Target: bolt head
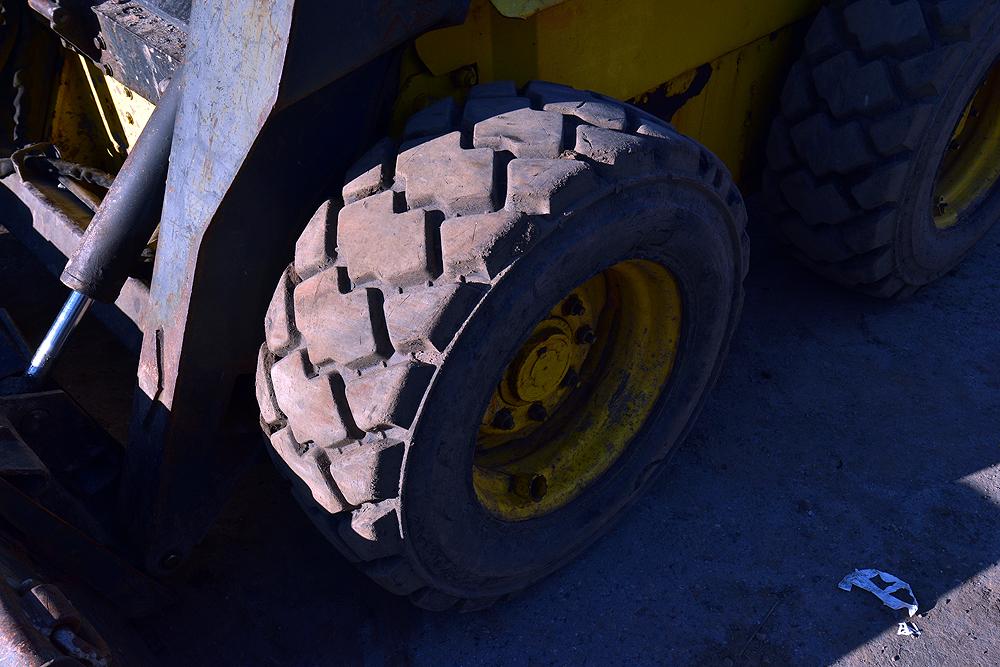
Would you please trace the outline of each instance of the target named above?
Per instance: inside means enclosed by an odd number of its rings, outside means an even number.
[[[527,415],[531,420],[540,422],[545,420],[548,416],[547,409],[540,403],[534,403],[528,408]]]
[[[596,340],[596,335],[592,328],[588,326],[584,326],[579,329],[576,334],[577,342],[583,344],[593,344]]]
[[[492,427],[502,430],[512,430],[515,426],[515,422],[513,415],[509,409],[503,408],[496,412],[492,421]]]
[[[581,299],[575,294],[573,294],[564,301],[562,309],[564,315],[576,316],[577,317],[582,316],[587,311]]]

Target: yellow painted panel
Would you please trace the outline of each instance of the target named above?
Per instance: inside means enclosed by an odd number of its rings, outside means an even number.
[[[762,146],[765,140],[789,63],[796,53],[798,31],[794,28],[788,28],[729,53],[711,63],[711,73],[702,92],[683,105],[670,119],[679,130],[703,143],[726,163],[737,180],[756,183],[759,153],[756,149]],[[694,70],[657,89],[638,96],[632,101],[656,112],[656,98],[684,93],[697,75]]]
[[[50,134],[52,142],[67,159],[90,165],[114,173],[120,166],[129,149],[134,145],[153,110],[154,105],[105,74],[85,57],[67,51],[62,65],[52,113]]]
[[[707,63],[805,17],[818,8],[819,0],[654,0],[569,0],[541,11],[525,19],[505,18],[486,0],[473,0],[467,20],[463,25],[430,32],[417,40],[418,54],[433,74],[443,74],[463,65],[477,64],[481,80],[514,79],[520,83],[537,78],[594,90],[626,100],[702,64]]]
[[[104,76],[105,81],[114,111],[118,115],[129,149],[134,146],[154,109],[155,105],[111,77]]]

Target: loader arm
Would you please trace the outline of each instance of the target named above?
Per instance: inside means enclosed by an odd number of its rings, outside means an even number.
[[[161,573],[180,563],[210,524],[240,472],[260,452],[253,395],[254,366],[260,326],[273,283],[287,261],[295,239],[319,202],[334,192],[347,166],[385,130],[397,87],[401,47],[431,27],[462,21],[468,0],[318,2],[298,1],[129,0],[125,3],[32,1],[19,8],[15,44],[31,39],[48,44],[41,52],[51,59],[68,48],[154,102],[173,78],[183,78],[184,90],[177,111],[151,278],[129,277],[118,300],[120,308],[139,326],[142,343],[133,413],[121,478],[120,515],[133,548],[148,569]],[[39,250],[54,271],[77,247],[92,213],[57,186],[22,172],[6,175],[4,201],[11,230]],[[20,69],[21,117],[15,119],[15,147],[45,140],[49,122],[27,122],[28,101],[36,100],[35,112],[44,106],[51,78],[25,80],[24,54],[5,73]],[[27,59],[40,69],[39,56]]]

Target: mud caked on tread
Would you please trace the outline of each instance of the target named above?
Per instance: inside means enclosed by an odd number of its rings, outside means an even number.
[[[774,231],[800,261],[825,277],[873,296],[890,297],[907,295],[951,270],[997,218],[997,202],[986,202],[954,229],[939,230],[933,225],[932,198],[938,167],[962,111],[1000,51],[1000,5],[992,0],[833,0],[820,11],[806,37],[802,59],[792,67],[781,98],[781,112],[774,121],[767,149],[769,168],[764,177],[764,189]]]
[[[352,169],[342,193],[343,206],[333,200],[320,206],[296,244],[295,257],[280,279],[266,317],[266,344],[261,347],[257,383],[262,421],[277,459],[313,520],[342,553],[384,587],[430,609],[478,609],[546,574],[550,564],[509,580],[444,581],[430,575],[423,549],[426,535],[412,533],[404,519],[409,507],[425,499],[407,497],[405,480],[418,457],[440,458],[434,465],[453,465],[425,439],[415,445],[415,432],[430,389],[455,353],[452,349],[475,318],[493,318],[500,335],[507,324],[497,312],[481,313],[490,295],[553,236],[565,233],[575,214],[612,197],[624,197],[641,209],[644,187],[681,187],[723,221],[705,233],[721,240],[719,265],[701,269],[716,274],[726,293],[717,306],[721,323],[709,338],[716,341],[715,358],[700,360],[707,386],[714,377],[739,313],[747,248],[743,202],[725,167],[712,155],[659,120],[621,102],[559,85],[534,82],[519,90],[509,81],[474,86],[463,106],[448,97],[411,117],[399,146],[387,139],[376,144]],[[490,340],[483,340],[474,354],[491,355]],[[697,220],[688,220],[686,234],[700,234]],[[433,432],[449,432],[449,424],[440,424]]]

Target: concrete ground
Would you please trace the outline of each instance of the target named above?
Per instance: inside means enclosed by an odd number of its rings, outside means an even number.
[[[471,616],[423,612],[383,592],[356,572],[318,537],[264,461],[254,470],[223,518],[179,576],[180,603],[136,627],[163,665],[554,665],[657,664],[682,665],[1000,665],[1000,225],[953,274],[904,303],[883,303],[851,294],[820,281],[777,254],[763,234],[757,233],[744,316],[723,375],[695,429],[654,486],[614,530],[573,564],[512,601]],[[856,567],[883,569],[910,583],[920,604],[920,638],[897,636],[896,616],[866,592],[838,590],[837,583]],[[33,337],[43,319],[18,285],[28,263],[7,259],[0,280],[0,305],[31,321]],[[69,362],[59,373],[68,386],[86,386],[96,379],[83,365]],[[9,257],[11,242],[0,237],[0,256]],[[46,294],[59,296],[58,287],[47,281]],[[127,407],[127,390],[112,398]],[[75,354],[86,354],[86,333]]]

